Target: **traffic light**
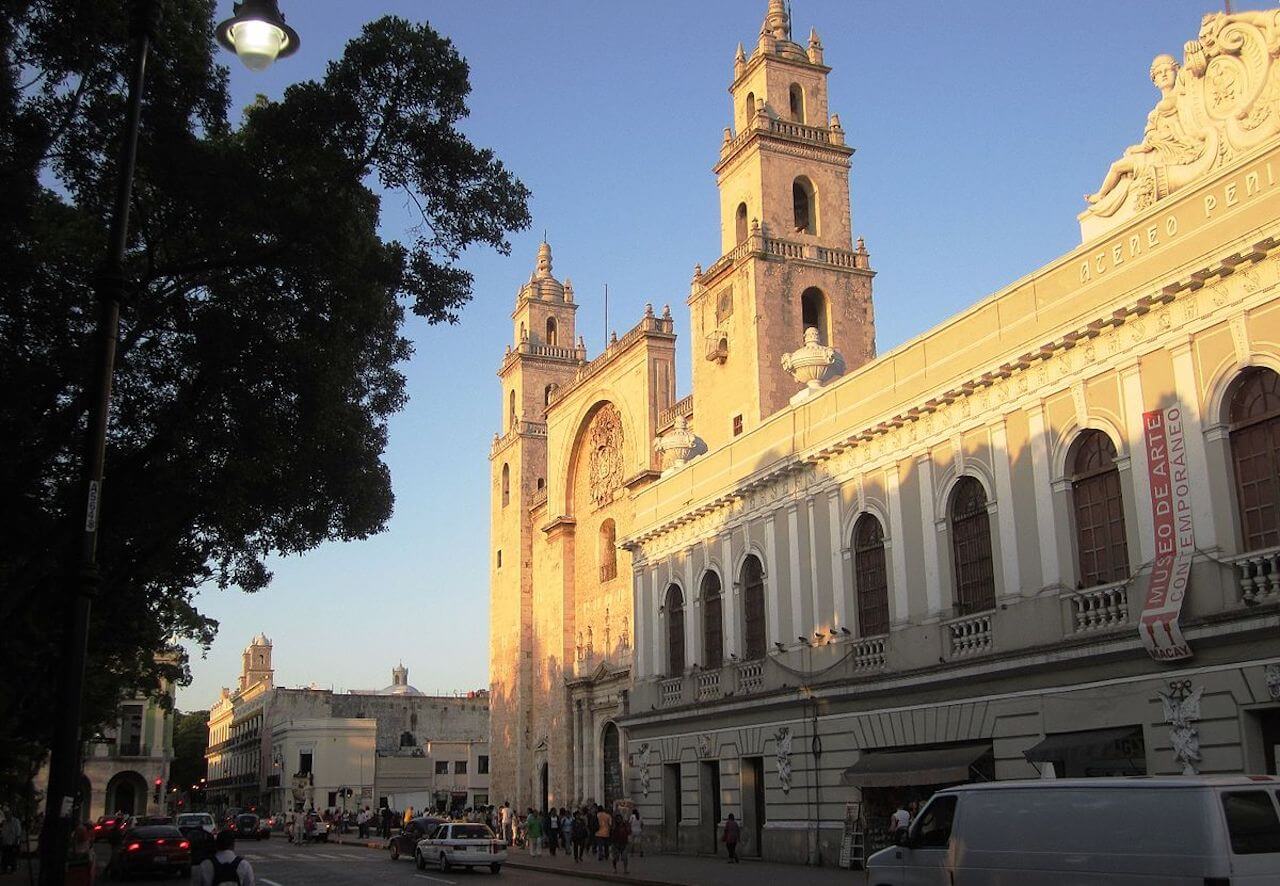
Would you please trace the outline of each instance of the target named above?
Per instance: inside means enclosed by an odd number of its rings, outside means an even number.
[[[161,799],[161,791],[163,783],[163,778],[156,778],[154,782],[154,802],[159,803]]]

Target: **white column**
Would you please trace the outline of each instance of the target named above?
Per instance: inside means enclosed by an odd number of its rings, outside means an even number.
[[[787,506],[788,536],[788,554],[792,627],[796,635],[808,635],[803,610],[804,603],[803,586],[801,574],[798,522],[798,506],[794,502]],[[782,641],[789,645],[792,638],[788,637]]]
[[[650,635],[650,659],[654,676],[665,672],[662,662],[661,648],[662,638],[662,621],[659,617],[658,610],[660,603],[660,595],[658,569],[657,565],[650,568],[650,598],[645,615],[646,623],[651,626]]]
[[[936,521],[933,464],[931,454],[927,454],[917,459],[917,468],[919,476],[922,529],[925,575],[925,586],[928,617],[935,617],[940,614],[942,607],[942,599],[939,568],[939,558]]]
[[[649,659],[647,645],[642,642],[642,637],[645,637],[643,625],[648,607],[646,597],[643,570],[635,570],[633,574],[633,591],[632,640],[634,653],[635,677],[641,679],[654,673]]]
[[[819,580],[814,496],[810,495],[806,499],[807,511],[811,597],[812,607],[811,622],[815,633],[821,625],[825,614],[832,611],[830,607],[823,607],[821,597],[821,584]]]
[[[685,615],[684,628],[686,656],[685,663],[686,667],[695,662],[703,666],[701,645],[699,641],[701,635],[702,607],[700,601],[696,602],[698,591],[694,584],[693,561],[691,549],[683,552],[684,558],[683,581],[685,592]]]
[[[1004,416],[990,426],[995,485],[998,504],[997,512],[1003,573],[1004,592],[1008,595],[1018,594],[1021,590],[1018,554],[1017,527],[1012,488],[1011,470],[1008,449],[1007,431]]]
[[[1037,529],[1040,540],[1039,545],[1043,585],[1047,587],[1061,583],[1054,510],[1052,497],[1053,493],[1043,403],[1037,402],[1027,408],[1029,443],[1035,490]]]
[[[1123,403],[1132,477],[1139,528],[1140,561],[1146,563],[1154,558],[1154,543],[1147,455],[1146,456],[1143,417],[1144,403],[1139,365],[1136,361],[1120,369]]]
[[[582,699],[577,699],[574,706],[573,735],[574,779],[573,800],[575,804],[580,803],[584,795],[584,791],[582,789],[585,763],[582,745],[582,722],[583,718]]]
[[[841,533],[840,492],[838,487],[828,494],[830,560],[834,615],[833,627],[851,627],[847,611],[845,577],[843,566],[843,541]]]
[[[733,573],[732,546],[732,532],[721,535],[722,607],[722,614],[724,621],[724,656],[727,661],[730,654],[741,655],[739,619],[738,612],[740,591],[737,585],[737,576]]]
[[[767,635],[770,644],[781,641],[779,577],[783,569],[783,556],[778,543],[775,523],[776,519],[776,512],[771,512],[765,520],[766,542],[772,562],[769,564],[765,579],[765,591],[767,599],[768,613]]]
[[[893,610],[890,616],[894,624],[901,624],[909,621],[909,599],[906,560],[906,542],[900,494],[899,465],[896,461],[885,470],[885,476],[889,513],[889,547],[892,569],[892,600]]]
[[[1190,338],[1170,348],[1176,393],[1182,413],[1191,495],[1191,502],[1195,540],[1197,548],[1212,548],[1217,546],[1216,531],[1209,479],[1209,472],[1203,432],[1203,420]],[[1146,503],[1138,503],[1140,508]]]

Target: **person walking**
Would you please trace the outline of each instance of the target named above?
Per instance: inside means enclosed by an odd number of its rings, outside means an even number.
[[[642,838],[643,824],[638,808],[633,808],[629,823],[631,833],[630,852],[633,856],[637,854],[642,858],[644,856]]]
[[[297,845],[301,845],[305,842],[306,826],[306,817],[300,807],[295,810],[293,817],[293,840]]]
[[[543,834],[543,816],[529,807],[526,819],[526,835],[528,843],[529,856],[537,858],[541,855],[541,841]]]
[[[729,863],[738,863],[737,848],[741,834],[740,826],[733,813],[729,813],[723,828],[722,838],[727,850]]]
[[[509,844],[514,844],[513,816],[509,801],[504,801],[500,811],[501,837]]]
[[[611,836],[611,857],[613,870],[616,874],[619,860],[622,862],[624,874],[629,873],[628,865],[629,843],[631,832],[631,827],[626,817],[619,813],[614,818]]]
[[[3,824],[0,828],[0,874],[17,872],[19,847],[23,834],[22,823],[16,812],[11,809],[6,812]]]
[[[571,816],[566,808],[562,807],[559,809],[560,823],[561,847],[564,852],[568,854],[570,847],[572,820]]]
[[[574,862],[582,862],[589,833],[586,819],[581,810],[576,810],[573,816],[571,826],[571,836]]]
[[[613,826],[612,816],[602,807],[597,807],[596,819],[597,825],[595,833],[596,841],[596,852],[597,860],[603,863],[607,858],[609,844]]]
[[[556,854],[560,841],[560,820],[556,810],[553,808],[547,812],[544,812],[544,827],[547,837],[547,845],[550,856],[554,858]]]
[[[219,886],[219,884],[232,884],[232,886],[255,886],[256,882],[252,865],[234,852],[236,833],[229,828],[219,832],[215,839],[215,852],[213,856],[202,861],[196,869],[192,881],[195,886]]]

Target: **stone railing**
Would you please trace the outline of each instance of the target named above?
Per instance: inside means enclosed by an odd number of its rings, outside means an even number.
[[[1241,602],[1247,605],[1253,605],[1280,600],[1280,547],[1247,553],[1231,559],[1241,590]]]
[[[770,118],[768,128],[771,133],[810,142],[825,144],[832,143],[831,133],[829,129],[822,127],[809,126],[795,122]]]
[[[763,688],[764,680],[764,664],[762,660],[742,662],[738,667],[738,690],[743,693],[756,692]]]
[[[886,664],[886,655],[887,637],[881,636],[853,641],[850,647],[849,654],[852,665],[855,670],[876,670],[883,669]]]
[[[767,132],[768,134],[817,144],[844,145],[844,134],[842,129],[833,130],[827,127],[811,126],[791,121],[773,118],[762,114],[755,114],[748,126],[739,131],[736,135],[722,142],[720,151],[721,161],[736,153],[756,132]]]
[[[1073,633],[1079,633],[1121,627],[1129,623],[1129,612],[1126,584],[1124,583],[1094,587],[1073,592],[1068,595],[1071,612],[1071,621]]]
[[[545,421],[539,421],[519,419],[511,430],[500,436],[495,436],[491,445],[491,455],[503,448],[520,436],[547,437],[547,425]]]
[[[700,702],[721,698],[721,683],[719,670],[698,672],[696,679],[696,700]]]
[[[679,677],[662,680],[660,687],[660,693],[659,698],[661,707],[670,707],[678,705],[683,701],[683,679]]]
[[[677,417],[682,415],[687,418],[693,414],[693,396],[689,395],[670,406],[658,412],[657,421],[657,430],[661,431],[673,425]]]
[[[543,488],[536,490],[531,494],[529,504],[530,509],[538,507],[545,504],[547,500],[547,490],[545,486]]]
[[[723,270],[752,253],[770,255],[782,258],[803,260],[838,268],[869,269],[869,253],[863,247],[853,250],[839,249],[777,238],[763,236],[757,231],[723,255],[698,276],[698,280],[711,281]]]
[[[992,633],[992,613],[985,613],[952,620],[944,624],[948,642],[948,656],[952,658],[962,657],[989,652],[993,648]]]
[[[646,335],[674,336],[674,322],[667,309],[660,317],[654,314],[650,305],[641,320],[624,335],[609,342],[604,351],[593,360],[578,366],[573,379],[554,391],[552,395],[552,402],[558,402],[583,383],[601,371],[619,355]]]

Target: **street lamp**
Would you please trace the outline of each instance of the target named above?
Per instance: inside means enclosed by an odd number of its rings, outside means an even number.
[[[133,0],[130,38],[134,48],[123,127],[116,167],[117,175],[105,256],[94,277],[94,292],[97,302],[96,349],[86,390],[90,395],[86,427],[82,506],[68,512],[78,550],[67,576],[66,621],[59,658],[58,711],[52,734],[45,818],[40,841],[40,886],[63,886],[81,772],[80,746],[84,680],[92,602],[100,581],[97,553],[112,384],[121,305],[127,284],[125,266],[130,211],[148,56],[160,22],[160,0]],[[218,28],[219,40],[237,51],[251,69],[262,70],[280,55],[293,54],[300,43],[297,34],[285,24],[275,0],[241,0],[234,5],[235,17]],[[222,31],[229,25],[232,37],[230,44]]]
[[[285,57],[296,52],[300,42],[298,35],[286,22],[279,10],[277,0],[238,0],[233,7],[234,16],[222,22],[216,28],[217,39],[226,48],[235,52],[245,66],[254,71],[266,70],[278,57]]]

